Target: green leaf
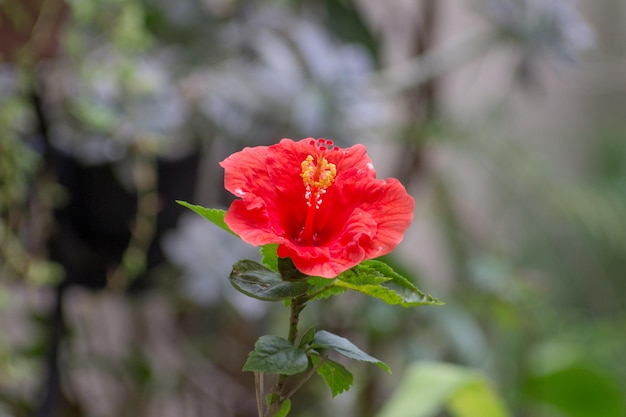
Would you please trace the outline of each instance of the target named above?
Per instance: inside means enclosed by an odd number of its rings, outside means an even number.
[[[271,405],[279,402],[280,396],[276,393],[267,393],[265,397],[265,401],[267,406],[270,407]]]
[[[381,300],[389,304],[407,307],[425,305],[442,305],[443,303],[435,298],[419,290],[411,281],[397,273],[390,267],[381,261],[369,260],[364,262],[349,270],[344,272],[338,276],[335,285],[354,290]]]
[[[299,271],[294,264],[291,258],[278,258],[277,263],[278,269],[280,273],[284,280],[291,281],[302,281],[307,280],[308,276]]]
[[[241,260],[234,264],[229,278],[232,285],[241,292],[251,297],[266,301],[277,301],[285,299],[289,299],[305,293],[309,288],[308,282],[300,281],[296,282],[288,281],[283,281],[281,275],[256,262],[249,260]]]
[[[309,327],[302,335],[298,344],[299,347],[304,348],[312,342],[316,332],[317,325],[312,325],[314,326]]]
[[[274,417],[286,417],[288,414],[291,408],[291,403],[290,399],[284,399],[280,405],[280,409],[274,414]]]
[[[353,375],[341,364],[326,358],[326,360],[318,367],[317,372],[323,379],[331,391],[333,397],[337,396],[337,395],[350,389],[353,383]],[[310,357],[315,367],[323,359],[318,356],[312,356]]]
[[[193,211],[211,222],[226,231],[236,236],[239,236],[233,232],[225,222],[224,219],[226,212],[225,210],[217,209],[212,209],[203,207],[198,205],[194,205],[180,200],[176,200],[177,203]]]
[[[376,364],[381,368],[390,373],[390,368],[383,362],[373,357],[359,349],[359,348],[347,339],[323,330],[316,333],[311,346],[313,348],[325,348],[334,350],[342,355],[355,360],[368,362]]]
[[[509,415],[505,408],[504,404],[498,396],[494,393],[493,389],[485,379],[477,379],[474,381],[466,384],[464,388],[455,393],[449,400],[448,408],[453,416],[458,417],[473,417],[477,416],[502,417],[506,417]]]
[[[573,417],[592,417],[596,416],[609,417],[624,417],[626,409],[618,383],[606,374],[586,364],[580,364],[545,375],[540,378],[532,378],[528,383],[528,393],[536,402],[549,404],[563,411],[565,415]]]
[[[118,117],[108,106],[98,105],[91,101],[79,99],[70,103],[69,109],[72,115],[73,115],[89,129],[99,133],[108,133],[113,130],[117,123]]]
[[[278,244],[268,244],[260,247],[260,253],[262,257],[261,261],[263,265],[274,271],[278,272],[278,261],[277,250]]]
[[[530,363],[526,385],[527,394],[535,403],[548,404],[553,408],[561,410],[563,414],[572,417],[621,417],[626,416],[626,402],[622,394],[619,380],[608,369],[604,369],[588,359],[569,344],[555,341],[551,341],[543,344],[533,350],[529,356]]]
[[[294,347],[288,340],[277,336],[266,335],[260,337],[255,344],[255,349],[249,353],[248,358],[243,368],[243,371],[250,371],[263,373],[292,375],[300,373],[306,370],[308,366],[308,360],[306,354],[302,349]]]
[[[432,417],[440,415],[446,409],[453,417],[506,417],[510,416],[502,401],[496,394],[483,374],[471,369],[454,365],[435,363],[418,363],[409,367],[393,396],[375,417]]]
[[[311,294],[316,293],[311,299],[313,300],[318,299],[324,299],[334,295],[337,295],[347,291],[347,288],[334,285],[337,280],[318,277],[310,277],[307,282],[312,286],[317,288],[312,288]]]
[[[313,276],[308,279],[309,284],[316,287],[320,287],[320,288],[328,286],[328,285],[332,285],[335,281],[335,279],[330,279],[321,277],[317,277]]]
[[[366,23],[354,2],[342,0],[327,0],[323,2],[326,6],[324,25],[333,35],[349,44],[358,44],[366,48],[374,60],[378,62],[379,56],[378,56],[380,44],[370,30],[371,26]]]
[[[368,261],[364,261],[364,262],[342,273],[337,277],[341,281],[348,282],[355,286],[363,286],[370,285],[377,286],[392,279],[391,277],[385,276],[385,274],[372,267]]]

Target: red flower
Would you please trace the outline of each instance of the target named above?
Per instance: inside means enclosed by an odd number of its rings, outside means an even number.
[[[225,188],[241,199],[233,202],[225,216],[228,226],[245,241],[255,246],[275,243],[279,244],[277,253],[281,257],[290,257],[299,270],[308,275],[332,278],[363,261],[384,255],[392,251],[400,242],[413,217],[414,201],[399,181],[393,178],[386,180],[376,179],[374,169],[363,145],[355,145],[346,149],[335,148],[331,140],[307,138],[296,142],[289,139],[283,139],[277,145],[246,148],[230,156],[219,164],[225,169]]]

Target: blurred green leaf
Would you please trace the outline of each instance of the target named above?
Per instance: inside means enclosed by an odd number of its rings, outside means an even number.
[[[494,417],[505,417],[509,415],[500,399],[495,394],[492,387],[483,379],[478,379],[467,383],[462,389],[457,392],[449,399],[448,408],[451,414],[458,417],[473,417],[477,416]]]
[[[376,417],[428,417],[440,415],[441,411],[446,410],[456,417],[506,417],[510,415],[502,402],[493,390],[488,382],[482,374],[469,368],[445,364],[433,363],[417,363],[409,367],[402,381],[392,397]]]
[[[177,200],[176,202],[181,205],[193,211],[211,222],[221,228],[236,236],[239,236],[231,230],[228,225],[224,221],[224,217],[227,211],[219,209],[211,209],[196,205],[191,204],[184,201]]]
[[[285,299],[289,299],[305,293],[309,288],[308,282],[300,281],[283,281],[281,275],[271,270],[256,262],[249,260],[241,260],[234,264],[229,278],[232,285],[241,292],[251,297],[266,301],[277,301]]]
[[[570,417],[622,417],[626,415],[626,406],[622,397],[619,383],[610,375],[585,362],[578,361],[541,374],[536,374],[530,377],[527,383],[527,393],[534,401],[545,404],[549,404],[557,408]]]
[[[118,123],[116,114],[108,106],[100,105],[80,99],[75,99],[70,105],[69,112],[75,117],[87,128],[96,132],[103,133],[110,133]]]
[[[301,349],[295,347],[287,340],[278,336],[266,335],[260,337],[255,344],[255,349],[250,353],[242,371],[250,371],[263,373],[292,375],[300,373],[306,370],[308,366],[308,360],[305,352]]]
[[[112,32],[113,40],[120,48],[138,52],[149,45],[150,41],[150,37],[145,27],[145,19],[143,6],[138,2],[131,2],[124,2],[121,6]]]
[[[337,0],[326,0],[325,3],[327,11],[326,16],[326,26],[338,37],[350,43],[357,43],[363,45],[368,51],[374,60],[378,61],[378,43],[370,30],[369,26],[365,23],[353,1]]]
[[[321,330],[316,333],[310,348],[320,348],[331,349],[351,359],[373,363],[389,373],[391,372],[388,365],[364,352],[347,339],[329,332]]]
[[[278,412],[274,414],[274,417],[286,417],[291,409],[291,400],[289,399],[285,399],[281,404],[280,408]]]
[[[83,23],[83,24],[92,22],[97,12],[97,3],[92,0],[66,0],[71,7],[72,13],[72,17],[79,23]]]
[[[274,271],[278,272],[278,261],[277,250],[278,244],[268,244],[260,247],[260,253],[262,258],[261,261],[263,265]]]
[[[398,274],[390,267],[382,262],[374,260],[369,260],[364,262],[349,270],[344,272],[338,276],[335,285],[354,290],[386,302],[393,305],[400,305],[407,307],[425,305],[442,305],[443,303],[435,298],[422,292],[406,278]]]
[[[323,379],[331,391],[333,397],[337,396],[337,395],[350,389],[353,383],[353,375],[341,364],[326,358],[326,360],[318,367],[317,372]],[[311,356],[311,359],[315,367],[323,359],[318,356]]]

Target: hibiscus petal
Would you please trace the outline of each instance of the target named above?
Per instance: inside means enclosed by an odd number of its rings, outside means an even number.
[[[336,151],[330,152],[326,155],[328,160],[336,165],[337,171],[337,175],[336,182],[341,183],[345,177],[361,176],[362,175],[369,177],[373,179],[376,175],[371,159],[367,155],[365,146],[359,144],[343,149],[337,149]]]
[[[236,200],[231,205],[229,209],[225,215],[224,220],[232,230],[240,236],[245,241],[255,246],[259,246],[274,243],[280,243],[284,240],[278,236],[272,224],[265,208],[254,209],[252,210],[241,200]]]
[[[363,210],[358,209],[353,212],[337,240],[327,245],[319,247],[314,246],[282,245],[277,254],[282,257],[291,257],[297,268],[305,274],[319,276],[327,278],[334,278],[340,273],[358,264],[366,259],[367,253],[361,242],[364,237],[368,243],[376,236],[377,225],[373,217]]]
[[[271,200],[273,197],[273,188],[267,170],[267,161],[268,147],[264,146],[247,147],[223,160],[220,164],[225,169],[224,180],[225,188],[236,196],[245,199],[247,205],[251,208],[257,208],[261,206],[263,201]]]
[[[403,185],[397,179],[391,178],[385,181],[381,180],[374,181],[367,184],[358,183],[354,192],[372,197],[362,202],[359,208],[371,215],[377,225],[375,236],[370,241],[364,240],[362,243],[367,259],[382,256],[391,252],[401,241],[413,218],[414,200],[406,191]]]
[[[311,138],[296,142],[290,139],[281,139],[280,144],[274,145],[269,147],[266,161],[268,168],[268,174],[274,185],[282,192],[288,194],[296,194],[304,203],[304,186],[300,177],[301,169],[301,164],[309,154],[315,151],[315,148],[306,142]]]
[[[304,247],[298,247],[290,242],[279,246],[277,253],[279,257],[290,257],[297,269],[307,275],[328,278],[334,278],[342,272],[355,265],[339,257],[332,257],[330,253],[329,248],[312,246]]]

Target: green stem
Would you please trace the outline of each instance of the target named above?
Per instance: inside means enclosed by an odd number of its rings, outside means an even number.
[[[283,401],[293,394],[294,390],[290,391],[287,395],[285,383],[289,375],[279,374],[277,382],[273,388],[270,403],[265,413],[265,417],[270,417],[275,415],[280,409],[280,407]],[[295,346],[298,334],[299,315],[306,305],[307,298],[303,296],[291,298],[290,310],[290,314],[288,336],[288,341]]]
[[[290,315],[288,337],[288,341],[293,345],[295,345],[298,333],[299,314],[305,306],[304,299],[300,297],[296,297],[291,300],[290,311]],[[276,387],[278,393],[283,393],[284,387],[285,382],[288,376],[280,373]]]
[[[288,334],[288,341],[293,345],[295,345],[298,333],[298,328],[299,318],[300,312],[304,309],[306,301],[305,297],[296,297],[291,300],[289,333]]]

